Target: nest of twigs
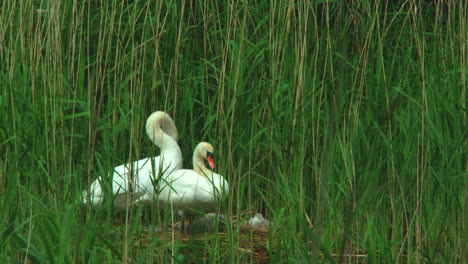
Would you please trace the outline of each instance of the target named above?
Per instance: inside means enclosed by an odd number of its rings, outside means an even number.
[[[168,257],[178,259],[174,263],[182,262],[185,263],[200,263],[209,262],[215,258],[217,263],[229,262],[233,260],[249,263],[269,263],[269,250],[272,250],[270,244],[269,231],[265,229],[261,229],[251,228],[246,221],[238,222],[236,217],[231,218],[231,226],[230,230],[216,231],[206,233],[192,234],[188,234],[184,232],[180,232],[180,223],[175,224],[162,230],[158,230],[152,226],[144,227],[138,232],[131,235],[131,238],[126,239],[128,230],[125,225],[119,224],[117,230],[122,242],[128,241],[127,245],[129,254],[135,258],[140,257],[144,254],[155,260],[154,263],[169,263],[172,261]]]

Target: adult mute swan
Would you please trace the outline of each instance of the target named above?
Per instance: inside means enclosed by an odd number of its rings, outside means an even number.
[[[172,204],[177,210],[181,217],[187,210],[200,211],[207,211],[213,209],[219,203],[221,198],[226,196],[229,191],[229,187],[228,183],[223,176],[215,173],[205,166],[204,161],[205,159],[213,170],[215,166],[213,156],[213,146],[206,142],[201,142],[196,147],[193,154],[193,164],[194,170],[184,169],[176,170],[163,180],[159,186],[159,202],[166,204]]]
[[[174,122],[167,113],[160,111],[156,111],[149,116],[146,123],[146,132],[151,141],[160,148],[160,156],[147,158],[115,167],[112,179],[112,191],[114,203],[114,207],[121,210],[125,209],[129,204],[138,200],[148,202],[153,201],[154,193],[154,185],[160,176],[165,177],[182,166],[182,154],[177,142],[178,138],[178,132]],[[101,177],[99,177],[90,184],[89,193],[86,189],[82,194],[82,199],[83,203],[89,203],[95,206],[102,204],[105,195],[103,186],[108,183]]]

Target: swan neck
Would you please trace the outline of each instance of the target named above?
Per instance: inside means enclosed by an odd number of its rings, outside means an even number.
[[[209,175],[211,174],[211,170],[206,167],[204,161],[204,159],[201,154],[197,151],[194,152],[193,161],[193,167],[196,172],[201,175]]]
[[[163,132],[162,134],[163,134],[158,146],[160,147],[161,151],[161,153],[164,153],[168,151],[172,151],[177,150],[181,153],[180,149],[178,145],[177,141],[167,134]]]
[[[170,120],[165,120],[165,116],[161,118],[157,118],[157,119],[153,121],[149,121],[147,125],[146,130],[148,136],[153,143],[163,150],[163,148],[168,147],[173,147],[177,145],[178,147],[177,141],[162,129],[163,124],[166,124],[168,131],[176,130],[175,126],[174,128],[170,127],[172,123],[168,121]]]

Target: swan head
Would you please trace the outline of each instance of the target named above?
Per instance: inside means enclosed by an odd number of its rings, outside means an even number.
[[[151,114],[148,118],[146,124],[146,131],[149,137],[152,138],[156,133],[156,131],[160,129],[165,133],[170,136],[175,140],[178,141],[178,132],[175,123],[167,113],[160,111],[156,111]]]
[[[196,152],[195,154],[199,157],[203,157],[203,159],[207,160],[208,163],[212,170],[213,169],[215,168],[214,158],[214,154],[213,156],[214,149],[212,145],[210,143],[206,142],[200,142],[196,147]]]

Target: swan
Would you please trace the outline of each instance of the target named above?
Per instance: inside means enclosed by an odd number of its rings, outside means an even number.
[[[114,168],[114,172],[112,178],[112,191],[114,202],[114,208],[121,210],[127,208],[129,204],[137,201],[141,201],[149,203],[153,201],[154,197],[154,187],[160,176],[164,177],[174,171],[182,168],[182,154],[177,142],[178,138],[178,132],[174,122],[167,113],[160,111],[156,111],[149,116],[146,123],[146,132],[151,141],[160,148],[160,156],[142,159],[131,163],[120,165]],[[82,199],[83,203],[89,203],[94,206],[102,204],[105,196],[103,185],[106,184],[105,179],[99,177],[91,183],[89,190],[85,190],[82,194]]]
[[[229,185],[225,178],[209,169],[205,165],[204,161],[205,159],[213,170],[215,167],[213,156],[213,146],[206,142],[201,142],[196,147],[193,154],[193,170],[187,169],[176,170],[161,181],[159,186],[159,195],[158,199],[161,204],[171,204],[177,209],[179,216],[183,217],[185,211],[207,211],[215,208],[223,197],[226,197],[229,192]]]

